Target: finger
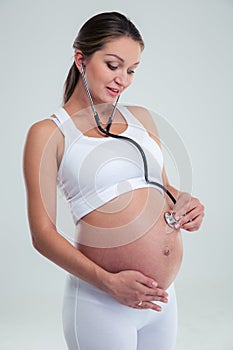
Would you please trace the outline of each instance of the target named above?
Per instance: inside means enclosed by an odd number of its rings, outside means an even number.
[[[174,214],[175,219],[179,222],[175,225],[176,230],[177,229],[181,228],[189,231],[193,231],[198,230],[200,226],[204,216],[204,207],[197,198],[192,197],[188,204],[186,208],[182,208],[183,212],[180,210],[176,211],[175,216]]]
[[[155,311],[160,312],[162,311],[162,307],[159,305],[152,302],[143,301],[141,305],[140,306],[138,305],[135,306],[135,308],[143,310],[144,309],[151,309]]]
[[[155,297],[160,298],[166,298],[168,297],[168,293],[164,290],[159,288],[154,289],[156,290],[148,289],[147,288],[147,292],[144,294],[147,296],[151,296],[155,298]],[[156,300],[158,300],[157,298]]]
[[[199,204],[198,206],[194,207],[192,202],[191,204],[190,202],[190,208],[187,208],[187,212],[180,217],[179,218],[176,212],[175,218],[177,215],[178,220],[176,219],[178,222],[175,226],[177,229],[181,227],[183,228],[183,225],[190,222],[194,222],[197,223],[196,218],[203,218],[204,214],[204,208],[203,206]]]
[[[136,281],[143,285],[153,289],[156,289],[158,285],[158,284],[155,280],[144,275],[140,273],[139,273],[137,277]]]
[[[197,230],[197,228],[198,228],[196,224],[192,222],[188,222],[188,223],[183,224],[181,228],[187,231],[191,232]]]
[[[199,208],[195,208],[191,210],[186,213],[185,215],[181,217],[179,221],[180,227],[183,227],[181,226],[187,223],[192,222],[197,218],[198,218],[201,213],[199,212],[201,211],[197,209]]]
[[[155,297],[152,298],[152,297],[148,300],[146,297],[145,301],[153,301],[151,302],[158,301],[164,303],[168,303],[168,297],[159,296],[155,296]]]
[[[158,295],[145,295],[141,297],[141,300],[146,301],[159,301],[165,303],[169,302],[168,301],[168,295],[160,295],[162,296]]]
[[[181,226],[181,228],[191,232],[196,230],[199,229],[200,226],[204,216],[204,214],[201,214],[199,215],[192,220],[189,221],[185,223]]]
[[[179,221],[183,218],[189,213],[193,210],[197,208],[197,207],[192,205],[191,200],[187,205],[180,207],[179,210],[174,211],[174,218],[178,221]]]
[[[204,207],[197,198],[191,197],[190,198],[188,202],[181,200],[181,204],[180,202],[176,209],[174,205],[174,207],[173,209],[175,213],[174,217],[177,220],[181,219],[183,217],[194,210],[197,210],[198,212],[199,213],[204,212]],[[195,215],[197,215],[196,213]]]

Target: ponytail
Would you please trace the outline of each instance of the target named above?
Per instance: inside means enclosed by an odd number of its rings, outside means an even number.
[[[73,93],[74,90],[79,78],[80,73],[75,63],[76,62],[74,62],[70,69],[65,82],[64,87],[64,93],[63,100],[64,104],[68,101]]]

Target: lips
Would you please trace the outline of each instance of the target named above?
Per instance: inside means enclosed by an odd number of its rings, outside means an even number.
[[[120,90],[118,89],[113,88],[109,87],[107,87],[108,90],[111,94],[115,96],[115,95],[119,94]]]

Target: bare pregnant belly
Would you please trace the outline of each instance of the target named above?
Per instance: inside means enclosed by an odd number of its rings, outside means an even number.
[[[182,241],[180,231],[169,228],[164,219],[164,212],[170,209],[165,199],[160,192],[153,188],[142,188],[122,195],[89,214],[79,221],[77,227],[78,243],[77,248],[85,255],[109,272],[117,272],[130,269],[139,271],[156,280],[161,288],[167,289],[174,280],[179,270],[182,259]]]

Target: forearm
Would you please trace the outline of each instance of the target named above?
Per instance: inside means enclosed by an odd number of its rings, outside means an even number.
[[[48,229],[38,234],[33,234],[33,244],[36,250],[51,261],[73,275],[84,280],[102,290],[106,291],[108,290],[109,280],[111,274],[99,266],[89,259],[71,244],[54,229]]]

